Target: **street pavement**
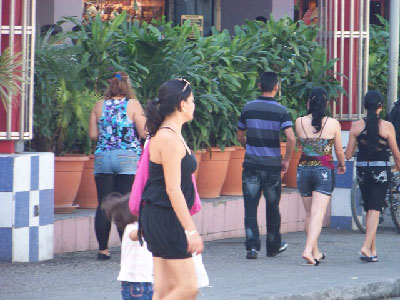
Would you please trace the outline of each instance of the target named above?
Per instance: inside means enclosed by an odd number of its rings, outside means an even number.
[[[198,299],[206,300],[301,299],[386,299],[400,297],[400,235],[392,229],[384,228],[378,230],[377,243],[379,263],[364,263],[359,260],[358,254],[364,235],[353,231],[329,229],[323,229],[319,244],[321,251],[325,252],[328,258],[318,267],[302,266],[301,254],[305,243],[305,233],[301,232],[285,234],[283,238],[290,244],[287,251],[273,258],[266,257],[264,246],[257,260],[246,260],[243,239],[228,239],[205,243],[205,251],[203,255],[203,261],[210,277],[210,287],[202,288]],[[116,280],[119,270],[119,248],[113,248],[111,261],[96,261],[96,251],[71,253],[56,255],[54,260],[36,263],[0,263],[0,299],[5,300],[29,299],[34,300],[62,300],[121,299],[119,285]],[[263,237],[263,247],[265,244],[265,237]]]

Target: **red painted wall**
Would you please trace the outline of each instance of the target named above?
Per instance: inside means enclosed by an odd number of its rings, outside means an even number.
[[[11,131],[19,131],[19,117],[20,103],[21,99],[20,95],[15,95],[11,112],[12,118]],[[11,0],[3,0],[1,5],[2,13],[2,26],[10,26],[10,10]],[[14,14],[15,12],[15,17],[14,26],[22,26],[22,0],[16,0]],[[14,153],[14,141],[0,141],[0,153]],[[4,106],[0,104],[0,132],[6,132],[7,116]],[[14,35],[14,53],[19,53],[22,49],[22,35]],[[1,52],[8,48],[10,44],[10,39],[9,35],[1,35]]]
[[[12,131],[19,131],[19,104],[21,99],[19,94],[14,97],[14,104],[12,108]],[[2,23],[1,25],[6,26],[10,26],[10,4],[11,0],[2,0]],[[22,26],[22,0],[15,0],[15,19],[14,26]],[[5,133],[6,129],[6,113],[3,105],[0,105],[0,131]],[[14,49],[15,53],[22,51],[22,35],[14,35]],[[1,51],[4,51],[10,44],[9,35],[1,35]]]

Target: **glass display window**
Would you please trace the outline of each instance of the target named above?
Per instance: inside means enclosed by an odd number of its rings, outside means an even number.
[[[126,11],[128,16],[128,21],[136,20],[149,22],[153,19],[160,19],[165,13],[165,0],[117,0],[84,0],[84,6],[83,17],[86,21],[90,17],[94,17],[98,14],[100,14],[103,21],[109,21],[114,19],[119,14]]]

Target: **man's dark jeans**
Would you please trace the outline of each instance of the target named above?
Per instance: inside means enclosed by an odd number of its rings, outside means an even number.
[[[280,230],[281,218],[279,210],[279,203],[281,195],[281,183],[280,170],[264,170],[245,168],[243,168],[242,183],[244,200],[245,214],[246,244],[246,250],[249,251],[253,248],[260,252],[261,247],[259,235],[259,230],[257,220],[257,210],[262,191],[266,200],[267,239],[266,248],[267,246],[267,253],[276,253],[281,245],[281,239]]]

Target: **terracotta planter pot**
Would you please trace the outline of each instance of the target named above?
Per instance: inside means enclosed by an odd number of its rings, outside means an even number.
[[[55,157],[55,172],[54,195],[54,205],[55,213],[68,213],[74,210],[78,206],[73,204],[74,200],[77,194],[81,178],[84,162],[90,158],[86,156],[77,156]]]
[[[297,188],[297,167],[302,153],[302,149],[300,147],[297,151],[295,150],[292,155],[291,161],[290,161],[288,170],[284,176],[284,183],[285,181],[287,187],[293,188]]]
[[[231,155],[228,168],[227,174],[221,191],[221,195],[235,195],[239,196],[243,195],[242,188],[242,177],[243,163],[245,155],[245,149],[240,146],[235,146],[235,151]]]
[[[199,194],[201,198],[216,198],[220,196],[223,183],[224,183],[228,168],[231,154],[235,149],[232,147],[226,147],[222,152],[220,148],[214,147],[206,150],[202,155],[201,167],[197,175],[197,187]]]
[[[195,172],[194,173],[195,177],[197,178],[198,171],[199,171],[202,158],[202,154],[205,153],[205,150],[203,149],[199,150],[198,150],[194,153],[197,161],[197,168]]]
[[[74,203],[80,207],[78,208],[97,208],[98,203],[96,186],[94,178],[93,170],[94,166],[94,155],[90,155],[89,160],[85,161],[82,173],[82,175],[79,187],[76,198]]]

